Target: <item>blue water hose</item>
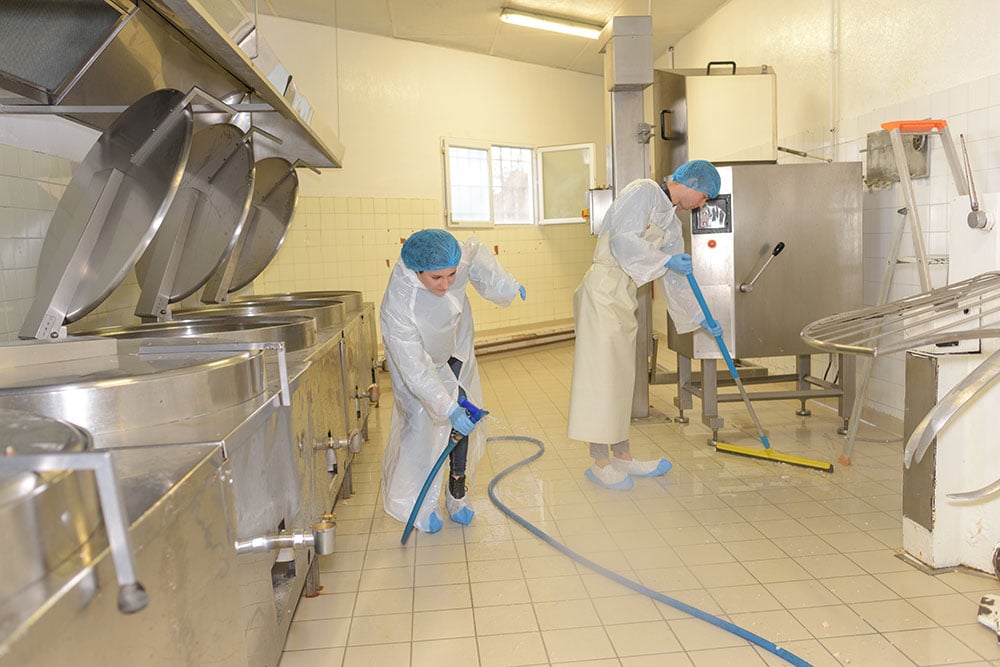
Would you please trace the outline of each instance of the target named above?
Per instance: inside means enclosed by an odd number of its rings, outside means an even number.
[[[408,519],[401,537],[401,543],[406,544],[420,508],[431,485],[437,479],[437,475],[445,460],[464,435],[453,429],[445,449],[436,461],[423,485]],[[476,406],[464,396],[458,398],[459,405],[466,410],[472,423],[477,423],[490,413]]]
[[[538,452],[504,469],[491,480],[488,487],[488,494],[492,502],[506,515],[557,550],[586,567],[654,600],[675,608],[726,631],[736,635],[766,650],[787,662],[798,667],[813,667],[807,661],[746,629],[712,615],[633,581],[590,560],[565,546],[532,524],[512,510],[498,499],[495,493],[496,484],[514,470],[528,464],[537,459],[544,453],[544,443],[539,439],[523,436],[496,436],[488,438],[488,442],[499,441],[521,441],[533,443],[538,446]]]

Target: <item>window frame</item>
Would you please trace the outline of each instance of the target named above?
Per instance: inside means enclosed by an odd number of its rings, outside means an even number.
[[[545,218],[544,207],[544,190],[543,156],[548,153],[586,150],[589,162],[589,173],[586,177],[591,190],[596,186],[596,144],[592,142],[543,146],[533,146],[509,142],[474,140],[441,137],[441,150],[443,166],[444,223],[446,227],[461,229],[491,229],[522,226],[536,226],[558,224],[587,223],[581,212],[585,207],[585,200],[580,202],[581,215],[561,218]],[[494,198],[493,171],[493,148],[513,148],[531,151],[531,178],[532,212],[530,222],[497,222]],[[468,220],[456,219],[454,215],[451,156],[451,148],[481,151],[486,154],[489,220]]]
[[[558,145],[539,147],[535,149],[538,194],[537,199],[537,225],[544,225],[583,223],[587,222],[582,213],[586,205],[586,192],[582,193],[582,198],[580,202],[580,215],[561,218],[546,218],[545,208],[544,171],[542,167],[543,157],[546,153],[566,152],[584,150],[589,154],[587,160],[589,172],[587,177],[588,189],[594,189],[596,185],[596,145],[592,142],[581,142],[583,143]]]
[[[492,157],[491,152],[492,142],[482,141],[449,139],[445,138],[442,142],[442,157],[444,165],[444,191],[445,201],[444,222],[447,227],[475,229],[490,229],[495,227],[492,191]],[[487,158],[487,185],[489,193],[489,220],[456,220],[453,214],[451,164],[450,148],[458,148],[484,151]]]
[[[528,152],[529,185],[528,189],[531,199],[531,212],[528,221],[502,222],[497,220],[495,201],[491,190],[491,200],[493,208],[493,223],[497,227],[535,226],[538,221],[539,208],[537,198],[537,176],[536,147],[517,145],[506,143],[492,143],[491,148],[491,178],[493,165],[492,156],[493,149],[501,149],[506,148]]]

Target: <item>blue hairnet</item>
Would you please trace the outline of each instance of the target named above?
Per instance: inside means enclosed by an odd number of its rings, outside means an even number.
[[[684,163],[676,169],[672,177],[673,180],[692,189],[705,193],[711,198],[717,197],[721,186],[720,175],[713,164],[704,160],[695,160]]]
[[[457,266],[461,258],[462,253],[460,245],[453,235],[446,231],[439,229],[425,229],[414,233],[407,238],[401,249],[401,258],[408,269],[415,271],[433,271]]]

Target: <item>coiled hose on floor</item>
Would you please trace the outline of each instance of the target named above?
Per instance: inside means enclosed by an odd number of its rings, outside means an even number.
[[[488,494],[491,500],[504,514],[565,555],[585,566],[633,590],[738,636],[766,650],[793,665],[801,667],[812,667],[810,663],[769,641],[743,628],[644,586],[602,566],[573,551],[532,524],[512,510],[498,499],[495,493],[495,486],[509,473],[539,458],[544,452],[544,442],[531,436],[490,436],[487,441],[518,441],[529,442],[538,446],[537,452],[499,472],[488,484]]]

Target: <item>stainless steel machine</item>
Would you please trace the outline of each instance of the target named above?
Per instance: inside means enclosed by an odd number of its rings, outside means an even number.
[[[684,227],[685,243],[690,250],[696,276],[712,312],[723,328],[726,344],[734,358],[796,357],[796,374],[747,377],[745,383],[795,382],[795,390],[749,392],[753,400],[800,400],[799,414],[807,415],[806,399],[836,396],[845,424],[853,402],[853,359],[840,355],[840,379],[813,377],[810,362],[811,348],[798,336],[804,326],[821,317],[859,307],[862,303],[861,163],[793,164],[745,164],[718,168],[723,181],[719,196],[691,213]],[[701,397],[703,422],[713,430],[713,441],[724,422],[718,415],[718,402],[741,401],[739,394],[718,395],[716,360],[722,357],[714,340],[703,332],[679,335],[669,326],[668,345],[678,358],[678,395],[674,402],[681,412],[692,407],[692,395]],[[693,381],[691,359],[701,360],[701,383]]]
[[[658,125],[654,147],[655,171],[661,179],[671,173],[677,166],[692,159],[706,159],[716,164],[757,163],[773,163],[777,158],[777,78],[774,69],[766,65],[755,67],[738,67],[734,61],[708,62],[705,68],[655,70],[651,96]]]

